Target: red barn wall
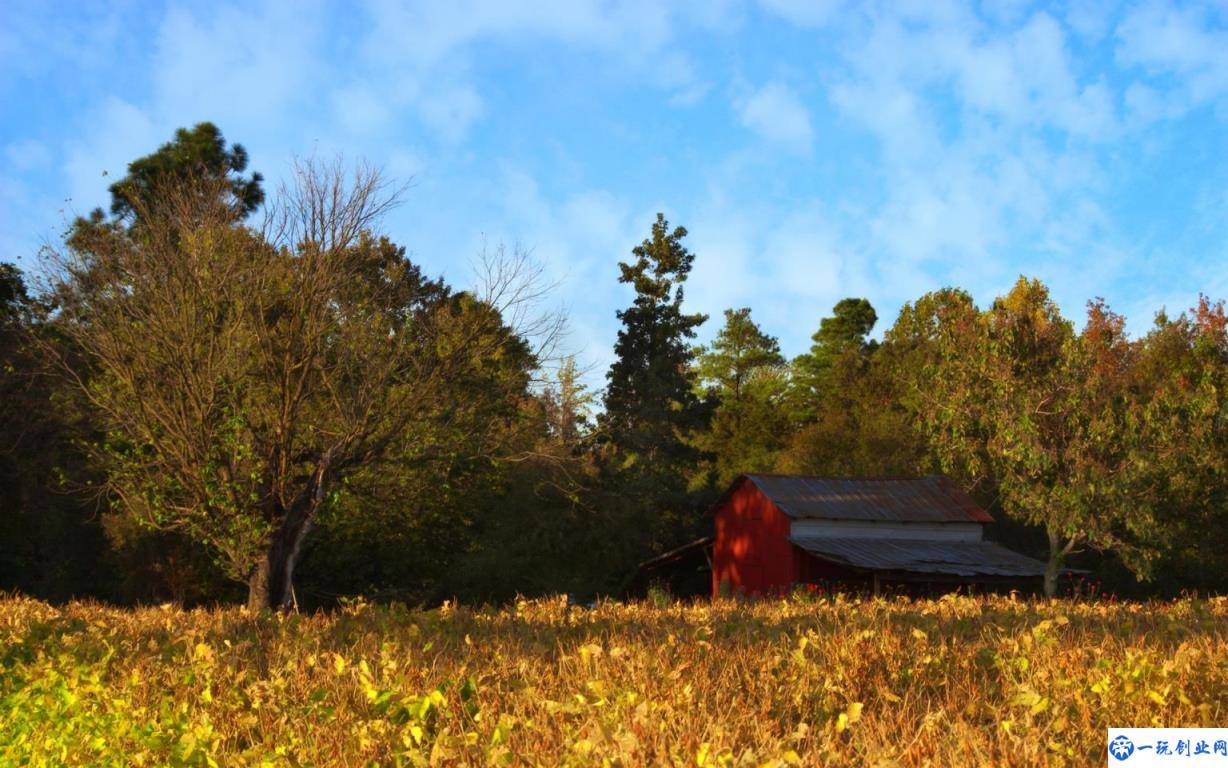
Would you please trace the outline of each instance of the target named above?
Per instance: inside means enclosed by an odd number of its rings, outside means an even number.
[[[789,541],[790,519],[761,493],[750,479],[744,478],[717,509],[714,516],[715,536],[713,555],[713,596],[719,596],[722,582],[726,582],[734,594],[760,594],[790,588],[797,579],[796,549]]]

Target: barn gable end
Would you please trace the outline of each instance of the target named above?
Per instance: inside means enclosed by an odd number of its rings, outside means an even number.
[[[715,539],[713,551],[713,594],[718,596],[723,588],[735,593],[760,594],[782,584],[792,584],[796,579],[797,571],[795,546],[789,541],[791,520],[747,477],[741,477],[718,503],[714,511]]]

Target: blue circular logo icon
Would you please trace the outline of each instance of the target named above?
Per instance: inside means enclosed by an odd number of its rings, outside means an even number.
[[[1124,760],[1130,757],[1133,753],[1135,749],[1131,740],[1126,735],[1119,735],[1112,740],[1108,746],[1108,750],[1111,755],[1118,760]]]

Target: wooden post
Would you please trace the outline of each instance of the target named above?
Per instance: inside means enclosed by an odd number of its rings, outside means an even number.
[[[880,581],[879,573],[875,572],[872,575],[872,581],[873,595],[876,597],[880,595],[881,588]]]

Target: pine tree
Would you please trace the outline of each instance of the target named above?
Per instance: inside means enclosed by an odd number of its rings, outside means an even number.
[[[707,316],[682,312],[683,287],[695,256],[681,243],[688,232],[681,226],[671,231],[665,217],[659,213],[650,237],[633,249],[633,261],[620,263],[620,282],[631,284],[637,293],[632,305],[616,314],[622,324],[615,347],[616,358],[607,375],[608,383],[600,424],[604,439],[608,441],[624,497],[632,497],[654,513],[668,531],[684,512],[687,476],[700,454],[685,438],[704,423],[704,410],[695,389],[691,340]],[[671,533],[661,531],[659,536],[670,537]]]
[[[182,128],[177,130],[173,141],[163,144],[156,152],[133,161],[128,167],[128,174],[109,188],[112,197],[111,212],[117,219],[127,219],[136,215],[139,206],[158,193],[160,186],[188,181],[225,180],[233,199],[232,203],[243,216],[252,214],[264,201],[263,178],[259,172],[243,177],[248,163],[248,154],[241,144],[232,144],[229,148],[220,130],[211,122],[202,122],[190,129]]]
[[[784,361],[776,338],[763,332],[751,318],[749,307],[736,310],[730,309],[725,310],[725,324],[719,332],[710,347],[698,349],[697,373],[701,381],[710,388],[715,389],[723,400],[740,399],[751,376],[761,367],[782,365]]]
[[[699,435],[696,444],[712,456],[711,481],[722,488],[743,472],[771,470],[790,430],[782,401],[788,379],[777,340],[762,331],[751,318],[749,308],[725,311],[726,322],[709,348],[699,348],[696,370],[706,395],[716,403],[709,429]]]
[[[832,316],[821,319],[819,330],[812,337],[813,344],[809,352],[798,356],[793,363],[793,400],[797,418],[804,422],[813,420],[823,401],[837,395],[836,369],[842,366],[846,368],[861,368],[878,344],[867,339],[877,320],[877,315],[869,301],[863,298],[845,298],[834,306]]]

